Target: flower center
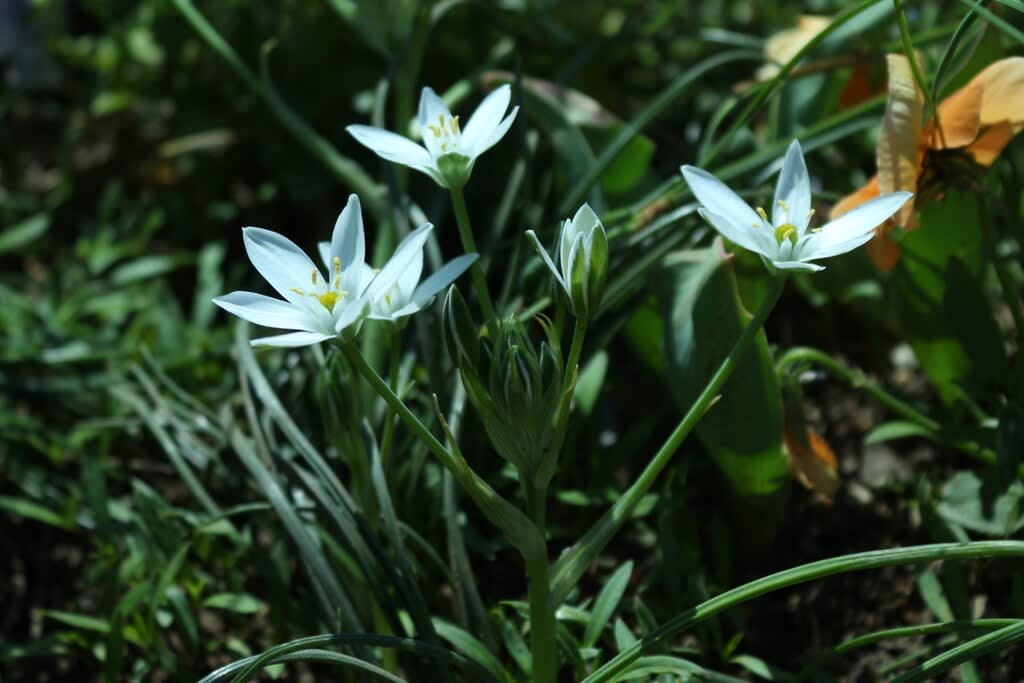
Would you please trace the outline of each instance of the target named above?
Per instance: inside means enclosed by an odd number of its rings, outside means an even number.
[[[774,233],[775,238],[780,246],[785,240],[789,239],[793,245],[796,245],[798,238],[798,232],[795,226],[790,223],[785,223],[775,228]]]
[[[334,306],[340,301],[344,300],[349,293],[341,287],[342,271],[341,261],[339,257],[333,257],[333,269],[334,277],[330,284],[327,292],[320,294],[314,292],[306,292],[298,288],[293,288],[290,290],[302,296],[310,296],[315,298],[329,311],[333,311]],[[311,282],[314,287],[318,284],[319,272],[315,267],[311,274]]]
[[[428,124],[426,128],[438,139],[442,153],[450,153],[458,150],[458,144],[461,138],[461,133],[458,120],[458,116],[451,116],[447,117],[443,114],[439,114],[437,124]]]

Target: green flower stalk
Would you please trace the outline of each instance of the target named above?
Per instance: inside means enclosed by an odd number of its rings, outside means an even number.
[[[599,216],[585,203],[576,213],[574,217],[565,221],[561,230],[554,261],[547,253],[534,231],[530,230],[526,233],[563,292],[571,311],[578,319],[589,320],[598,311],[603,293],[609,258],[607,235]]]
[[[564,431],[557,422],[558,410],[563,397],[564,365],[555,333],[549,322],[538,317],[547,339],[536,346],[530,339],[523,325],[514,319],[499,321],[494,327],[495,339],[479,336],[462,295],[453,287],[449,290],[444,307],[444,332],[449,353],[458,368],[469,399],[476,408],[490,440],[500,455],[513,464],[533,487],[544,490],[554,473]]]

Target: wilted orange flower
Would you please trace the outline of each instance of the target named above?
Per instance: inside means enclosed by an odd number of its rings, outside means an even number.
[[[783,432],[785,448],[789,459],[790,473],[805,487],[814,491],[826,502],[830,502],[839,488],[840,482],[837,470],[837,460],[832,450],[825,440],[808,427],[804,427],[803,436],[799,432],[799,426],[787,422]]]
[[[756,75],[756,81],[764,81],[773,78],[780,70],[782,65],[787,63],[816,36],[829,26],[832,20],[830,17],[814,15],[802,15],[798,17],[796,26],[773,34],[764,42],[763,53],[766,63],[759,68]]]
[[[1024,57],[1011,57],[994,62],[979,73],[965,86],[938,104],[938,116],[922,127],[923,96],[914,80],[909,60],[904,55],[888,55],[889,96],[876,149],[877,174],[867,184],[836,204],[830,215],[834,218],[881,194],[902,190],[915,192],[916,196],[890,220],[878,227],[876,236],[867,246],[868,254],[880,269],[890,271],[899,260],[899,246],[887,235],[895,224],[910,230],[917,227],[916,209],[929,199],[939,198],[950,187],[971,187],[971,171],[977,166],[990,166],[1009,142],[1024,126]]]

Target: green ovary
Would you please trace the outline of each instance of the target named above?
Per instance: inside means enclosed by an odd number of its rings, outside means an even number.
[[[793,245],[796,245],[798,238],[798,232],[795,226],[790,223],[786,223],[775,228],[774,234],[776,241],[781,245],[787,238],[791,241]]]

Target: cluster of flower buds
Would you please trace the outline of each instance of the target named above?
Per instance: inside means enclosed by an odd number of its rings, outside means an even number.
[[[537,487],[546,486],[555,470],[563,433],[557,419],[563,396],[564,365],[555,331],[545,319],[537,317],[546,338],[537,345],[530,338],[523,324],[514,318],[500,321],[484,337],[479,334],[463,298],[454,286],[449,289],[444,305],[444,333],[450,356],[458,369],[467,394],[477,411],[494,448]]]

